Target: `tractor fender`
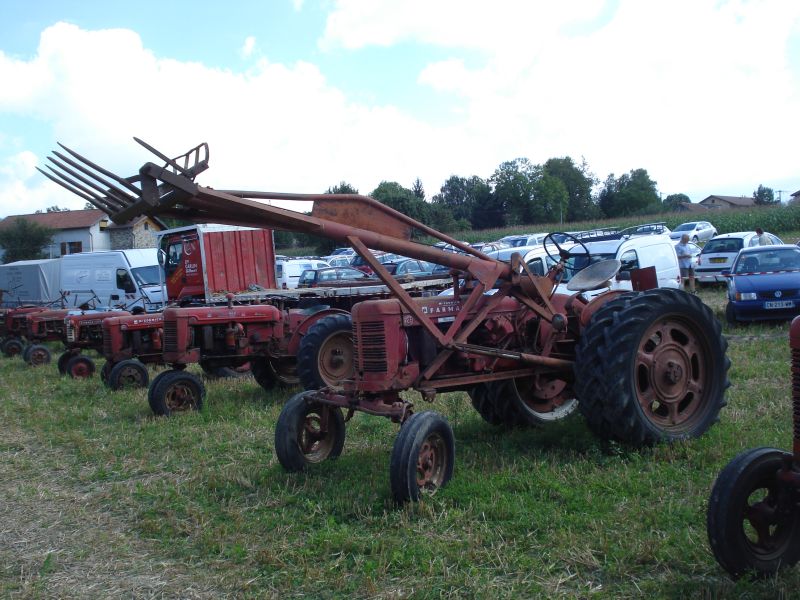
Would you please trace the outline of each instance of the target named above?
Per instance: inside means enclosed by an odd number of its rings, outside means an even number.
[[[593,315],[603,306],[610,301],[624,295],[633,293],[629,290],[610,290],[597,296],[596,296],[581,309],[580,314],[580,323],[581,331],[583,331],[589,323]]]
[[[332,315],[341,314],[350,315],[349,311],[341,309],[327,308],[313,313],[309,315],[301,321],[294,331],[292,331],[287,350],[288,356],[296,356],[299,350],[300,341],[312,325],[323,318]]]

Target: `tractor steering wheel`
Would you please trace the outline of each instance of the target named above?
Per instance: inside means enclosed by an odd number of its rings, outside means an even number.
[[[542,242],[545,253],[554,263],[565,262],[572,254],[561,246],[554,236],[563,236],[562,243],[568,240],[572,240],[577,245],[581,246],[587,257],[591,254],[585,244],[578,238],[571,234],[563,232],[551,232],[546,235]],[[551,253],[547,243],[554,245],[558,251],[557,254]]]

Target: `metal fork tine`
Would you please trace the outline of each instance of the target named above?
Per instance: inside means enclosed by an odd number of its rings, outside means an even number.
[[[38,171],[51,180],[64,188],[89,202],[97,208],[110,215],[111,213],[109,208],[94,198],[85,194],[67,183],[51,175],[38,167],[35,167]]]
[[[177,163],[147,143],[140,139],[134,136],[134,140],[142,146],[151,152],[171,166],[178,172],[185,175],[188,169],[183,168]]]
[[[97,191],[102,195],[107,196],[106,200],[123,207],[136,200],[119,188],[108,183],[100,179],[97,175],[87,171],[79,165],[75,164],[66,157],[57,152],[53,152],[59,157],[96,180],[107,185],[102,186],[84,177],[52,157],[47,158],[64,172],[79,180]]]
[[[105,169],[82,156],[59,142],[57,144],[78,160],[83,163],[102,174],[116,181],[134,193],[138,197],[142,193],[139,189],[127,180]]]
[[[75,190],[80,190],[81,196],[97,205],[98,203],[106,207],[101,209],[110,214],[119,209],[119,208],[108,202],[107,199],[97,194],[79,183],[68,176],[67,174],[59,172],[48,165],[48,168],[61,180],[71,187],[66,188],[76,193],[79,193]]]

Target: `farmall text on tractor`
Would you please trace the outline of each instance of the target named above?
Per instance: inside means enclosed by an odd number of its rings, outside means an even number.
[[[200,223],[206,222],[281,229],[309,233],[352,246],[391,291],[392,298],[362,301],[352,308],[353,376],[338,386],[305,391],[287,399],[275,427],[275,451],[282,466],[292,472],[341,454],[345,439],[345,422],[357,411],[388,418],[402,425],[392,448],[389,471],[392,494],[398,502],[416,499],[445,485],[454,473],[454,435],[447,421],[433,410],[418,411],[407,390],[414,390],[424,403],[431,403],[441,391],[466,390],[476,410],[490,423],[521,424],[553,422],[579,409],[596,435],[636,446],[699,436],[718,419],[728,381],[727,344],[712,313],[698,298],[678,290],[655,289],[639,292],[607,291],[588,300],[581,293],[603,287],[620,269],[619,260],[600,261],[570,279],[571,295],[555,293],[568,252],[551,235],[547,242],[557,263],[544,277],[533,274],[517,254],[509,262],[497,261],[370,198],[357,195],[317,195],[212,189],[195,183],[196,176],[208,167],[208,146],[204,143],[173,159],[137,139],[162,162],[146,162],[135,176],[120,177],[65,147],[53,157],[50,178],[108,213],[113,221],[123,224],[139,214],[158,215]],[[451,267],[454,291],[453,297],[412,298],[373,256],[369,249],[383,250]],[[410,240],[413,229],[463,250],[463,254],[447,252]],[[268,205],[258,200],[289,200],[314,202],[310,215]],[[165,352],[173,335],[179,337],[189,332],[164,330]]]

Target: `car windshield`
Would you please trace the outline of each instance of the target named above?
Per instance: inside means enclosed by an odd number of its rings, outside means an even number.
[[[574,254],[567,259],[562,282],[565,283],[569,282],[574,275],[578,272],[592,264],[605,260],[615,258],[615,254],[591,254],[587,256],[579,246]]]
[[[680,225],[673,230],[674,231],[678,232],[683,231],[690,231],[696,228],[696,223],[686,223],[684,224]]]
[[[713,239],[706,243],[702,251],[703,254],[716,253],[737,253],[744,246],[744,240],[741,238],[724,238],[720,239]]]
[[[159,285],[160,281],[159,273],[160,269],[158,265],[150,265],[148,266],[133,268],[132,271],[133,277],[140,286],[147,285]]]
[[[738,258],[734,271],[736,274],[781,271],[795,271],[800,270],[800,250],[788,248],[773,251],[742,253]]]

